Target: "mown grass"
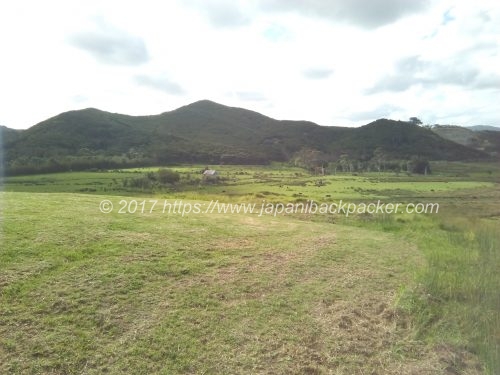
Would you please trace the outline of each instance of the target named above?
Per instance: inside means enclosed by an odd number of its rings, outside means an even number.
[[[107,196],[64,194],[3,193],[4,234],[0,262],[0,372],[18,374],[122,374],[241,373],[314,374],[331,373],[360,374],[385,368],[387,373],[397,374],[402,367],[439,368],[439,364],[426,359],[397,323],[393,303],[398,288],[411,282],[413,265],[421,261],[411,244],[402,242],[390,235],[363,229],[297,220],[286,217],[277,218],[252,215],[193,215],[186,217],[158,213],[127,215],[99,213],[99,201]]]

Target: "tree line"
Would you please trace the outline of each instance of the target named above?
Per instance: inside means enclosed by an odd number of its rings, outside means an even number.
[[[363,159],[350,157],[346,152],[337,157],[331,155],[315,149],[305,148],[296,153],[291,160],[292,164],[318,174],[334,174],[338,172],[387,172],[402,172],[420,174],[430,174],[431,170],[429,160],[418,155],[413,155],[408,158],[393,158],[381,148],[379,147],[374,150],[372,157],[368,159]]]
[[[185,162],[196,163],[223,164],[247,164],[264,165],[274,161],[261,155],[252,155],[245,153],[202,155],[192,155],[187,159],[181,155],[164,156],[160,158],[156,157],[150,157],[138,152],[130,152],[125,154],[112,156],[96,153],[90,155],[86,154],[73,156],[53,156],[49,157],[27,156],[22,156],[10,161],[5,161],[4,168],[0,173],[6,175],[24,175],[44,173],[52,173],[74,171],[85,171],[143,167]],[[370,158],[352,157],[347,152],[337,156],[318,150],[310,148],[304,148],[292,155],[288,161],[293,165],[306,169],[318,174],[332,174],[340,172],[363,172],[367,171],[388,172],[403,172],[423,174],[431,173],[429,162],[426,158],[415,155],[408,158],[395,158],[378,146],[373,152]]]

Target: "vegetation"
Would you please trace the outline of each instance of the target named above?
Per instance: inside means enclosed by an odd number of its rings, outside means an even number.
[[[289,166],[285,164],[274,164],[267,166],[237,166],[227,165],[215,167],[219,175],[218,184],[205,184],[202,178],[203,165],[186,165],[169,168],[179,173],[179,180],[172,184],[158,184],[158,167],[105,171],[46,174],[38,176],[17,176],[4,179],[4,190],[9,191],[38,192],[66,192],[122,195],[127,194],[166,194],[170,197],[210,200],[214,196],[221,195],[224,200],[247,201],[265,197],[269,200],[278,201],[293,201],[308,198],[320,201],[335,199],[346,199],[359,200],[397,197],[410,200],[412,192],[431,197],[434,193],[447,192],[460,189],[484,188],[493,186],[491,182],[492,175],[496,170],[494,165],[482,163],[459,165],[457,169],[453,168],[456,163],[434,163],[432,169],[437,172],[420,180],[418,175],[383,172],[339,173],[325,176],[307,172],[301,168]],[[469,173],[483,177],[471,180]],[[457,170],[470,171],[466,174],[457,173]],[[146,181],[144,187],[140,187],[140,181]]]
[[[478,130],[456,126],[448,125],[447,126],[441,125],[434,125],[431,130],[443,138],[444,138],[465,146],[486,152],[491,155],[498,157],[500,154],[500,133],[499,128],[487,127],[481,127],[480,125]],[[492,128],[497,130],[495,131],[490,129]]]
[[[5,235],[9,245],[1,254],[1,279],[0,372],[7,373],[152,373],[320,373],[335,369],[343,373],[359,373],[360,369],[385,367],[390,374],[401,370],[400,357],[392,346],[418,350],[393,324],[394,309],[390,295],[408,277],[406,264],[401,261],[401,254],[418,259],[411,246],[400,247],[396,238],[366,230],[346,227],[332,228],[330,224],[283,218],[259,218],[254,215],[242,216],[207,215],[171,218],[158,212],[140,215],[100,214],[96,209],[102,196],[7,193],[4,197],[9,207]],[[42,210],[45,214],[43,229],[38,222]],[[373,247],[372,236],[377,235],[377,243]],[[38,212],[27,209],[36,205]]]
[[[0,183],[1,233],[0,268],[0,373],[98,374],[103,373],[285,373],[289,374],[442,373],[457,374],[500,373],[500,238],[496,232],[500,210],[500,168],[496,162],[499,132],[485,130],[458,132],[452,127],[426,126],[415,116],[406,122],[381,119],[360,128],[322,127],[306,121],[278,121],[247,110],[202,101],[155,116],[128,116],[91,109],[63,113],[22,132],[0,126]],[[178,203],[204,208],[213,204],[304,205],[315,203],[393,203],[402,208],[391,214],[339,211],[317,214],[307,212],[261,215],[254,213],[221,214],[216,210],[186,214],[164,209]],[[419,215],[404,212],[413,204],[439,203],[439,210]],[[205,169],[216,169],[216,177],[203,176]]]
[[[269,373],[412,373],[498,373],[500,369],[499,237],[496,230],[500,209],[500,167],[495,163],[431,162],[432,175],[387,172],[380,159],[381,171],[321,175],[285,163],[265,166],[215,166],[221,178],[216,184],[205,184],[200,176],[206,165],[198,165],[9,177],[2,180],[3,245],[0,255],[0,371],[4,373]],[[311,215],[305,214],[273,215],[204,213],[184,216],[146,210],[119,214],[120,200],[142,202],[152,199],[206,204],[210,199],[222,202],[330,202],[342,199],[348,202],[439,202],[439,214],[407,214]],[[99,202],[108,198],[116,207],[109,215],[99,212]],[[149,181],[150,186],[130,186],[139,180]]]
[[[410,117],[409,120],[410,123],[417,125],[421,125],[423,124],[421,120],[417,117]]]
[[[425,265],[418,270],[415,278],[417,282],[413,287],[406,286],[400,294],[398,306],[411,316],[411,323],[415,340],[421,340],[441,351],[454,352],[453,358],[447,360],[447,372],[468,373],[466,369],[471,365],[471,353],[478,354],[483,363],[485,374],[497,374],[500,368],[500,298],[497,291],[500,284],[500,242],[500,238],[494,221],[474,215],[470,218],[459,216],[453,216],[448,213],[443,216],[429,217],[414,217],[410,220],[385,216],[381,216],[362,223],[356,222],[350,224],[366,226],[386,232],[391,232],[418,244],[426,259]],[[494,212],[498,215],[498,204],[494,210],[487,210],[486,217]],[[481,207],[485,210],[488,203],[484,202]],[[496,191],[497,199],[500,194]]]
[[[274,161],[284,162],[297,160],[297,156],[311,151],[322,156],[320,160],[333,164],[352,163],[353,169],[346,165],[342,169],[357,170],[369,170],[368,165],[375,163],[377,149],[382,150],[385,159],[391,163],[405,163],[413,158],[432,160],[481,160],[490,157],[487,153],[443,139],[431,130],[418,126],[415,121],[405,122],[382,119],[359,128],[327,127],[304,121],[279,121],[248,110],[228,107],[208,101],[200,101],[173,111],[153,116],[129,116],[110,113],[94,109],[66,112],[42,122],[24,131],[3,128],[6,174],[16,175],[97,169],[129,168],[177,163],[234,164],[267,164]]]
[[[421,329],[419,337],[425,337],[433,341],[444,339],[480,354],[491,373],[497,373],[500,367],[500,295],[497,290],[500,285],[500,237],[495,223],[478,220],[448,219],[440,223],[440,231],[434,230],[432,238],[421,238],[421,247],[426,254],[428,261],[428,266],[420,275],[421,290],[412,294],[413,299],[411,308]]]

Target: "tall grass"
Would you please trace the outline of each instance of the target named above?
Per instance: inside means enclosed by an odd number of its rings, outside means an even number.
[[[419,281],[422,288],[418,297],[414,299],[414,311],[417,317],[417,327],[421,334],[437,341],[441,340],[459,345],[479,355],[486,367],[487,373],[500,374],[500,234],[493,223],[480,220],[469,220],[446,218],[434,229],[429,229],[420,242],[422,248],[427,258],[427,264],[420,274]]]
[[[417,338],[428,342],[432,345],[450,345],[459,350],[464,350],[477,354],[484,365],[487,374],[500,374],[500,233],[497,229],[498,224],[487,220],[476,218],[415,215],[410,217],[398,217],[394,215],[374,215],[367,218],[344,220],[345,224],[366,226],[378,230],[395,233],[417,244],[424,255],[426,262],[416,273],[416,287],[405,291],[400,298],[400,307],[407,310],[413,318],[413,324]]]

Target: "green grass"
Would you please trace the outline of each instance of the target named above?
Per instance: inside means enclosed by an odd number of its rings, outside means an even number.
[[[422,330],[422,336],[432,340],[442,340],[455,343],[480,354],[489,372],[493,374],[500,373],[500,236],[496,225],[482,221],[458,220],[449,217],[439,225],[440,230],[434,230],[422,238],[421,246],[428,259],[428,265],[422,272],[419,278],[424,294],[416,295],[414,308]]]
[[[470,179],[478,180],[483,179],[487,179],[491,180],[493,177],[498,183],[500,168],[499,164],[494,162],[459,162],[439,161],[432,163],[432,167],[433,173],[450,177]]]
[[[0,373],[27,374],[162,373],[166,374],[273,373],[279,374],[452,373],[499,373],[500,309],[500,255],[496,230],[500,216],[499,167],[486,164],[435,164],[431,176],[410,176],[376,172],[359,175],[313,176],[302,170],[283,165],[215,167],[224,179],[219,185],[192,183],[204,166],[173,166],[182,176],[180,183],[154,191],[127,191],[122,181],[154,171],[158,168],[105,172],[84,172],[7,178],[3,181],[6,192],[0,193],[1,248],[0,253]],[[109,198],[117,207],[118,201],[151,198],[207,203],[210,199],[233,202],[294,202],[310,198],[322,202],[349,201],[440,202],[439,215],[301,215],[277,216],[200,214],[185,216],[155,212],[128,214],[101,214],[98,202]]]
[[[330,371],[357,373],[383,365],[390,369],[399,368],[400,355],[393,350],[395,344],[413,354],[417,349],[392,322],[394,296],[400,285],[411,282],[411,265],[421,261],[410,244],[403,244],[393,236],[362,229],[285,218],[259,217],[255,215],[167,216],[158,213],[138,215],[100,214],[98,205],[103,196],[64,194],[4,193],[4,246],[0,254],[0,359],[0,373],[166,373],[326,373]]]
[[[417,271],[415,288],[404,288],[400,296],[399,306],[410,314],[415,337],[437,348],[450,347],[458,348],[454,358],[453,368],[464,366],[470,353],[478,354],[488,375],[500,373],[500,296],[498,292],[500,285],[500,236],[497,229],[497,223],[474,216],[469,217],[452,215],[449,211],[443,215],[433,216],[413,216],[409,217],[388,215],[372,217],[362,221],[350,219],[349,224],[396,234],[400,237],[417,244],[427,262]],[[498,213],[499,202],[495,201],[491,210]],[[467,208],[467,201],[463,201],[462,209]]]
[[[123,195],[166,195],[173,197],[192,199],[211,199],[215,196],[224,200],[243,201],[263,200],[278,202],[289,202],[306,198],[322,202],[343,199],[357,200],[390,199],[397,197],[408,198],[416,196],[432,196],[438,193],[446,193],[457,190],[490,187],[494,186],[491,181],[457,178],[435,175],[423,177],[416,176],[396,175],[392,173],[368,173],[359,175],[343,174],[324,176],[315,176],[302,169],[275,164],[271,166],[220,166],[216,168],[224,182],[217,184],[204,184],[201,177],[202,166],[175,166],[171,168],[181,173],[181,181],[177,184],[154,189],[136,189],[124,185],[124,180],[143,177],[149,172],[157,171],[159,168],[137,168],[129,170],[94,172],[79,172],[10,177],[3,180],[5,191],[44,192],[66,192]]]
[[[103,193],[116,194],[125,192],[122,185],[122,180],[139,176],[141,173],[133,171],[107,171],[105,172],[73,172],[23,176],[4,178],[3,185],[4,191],[42,192],[55,192],[90,193]]]

